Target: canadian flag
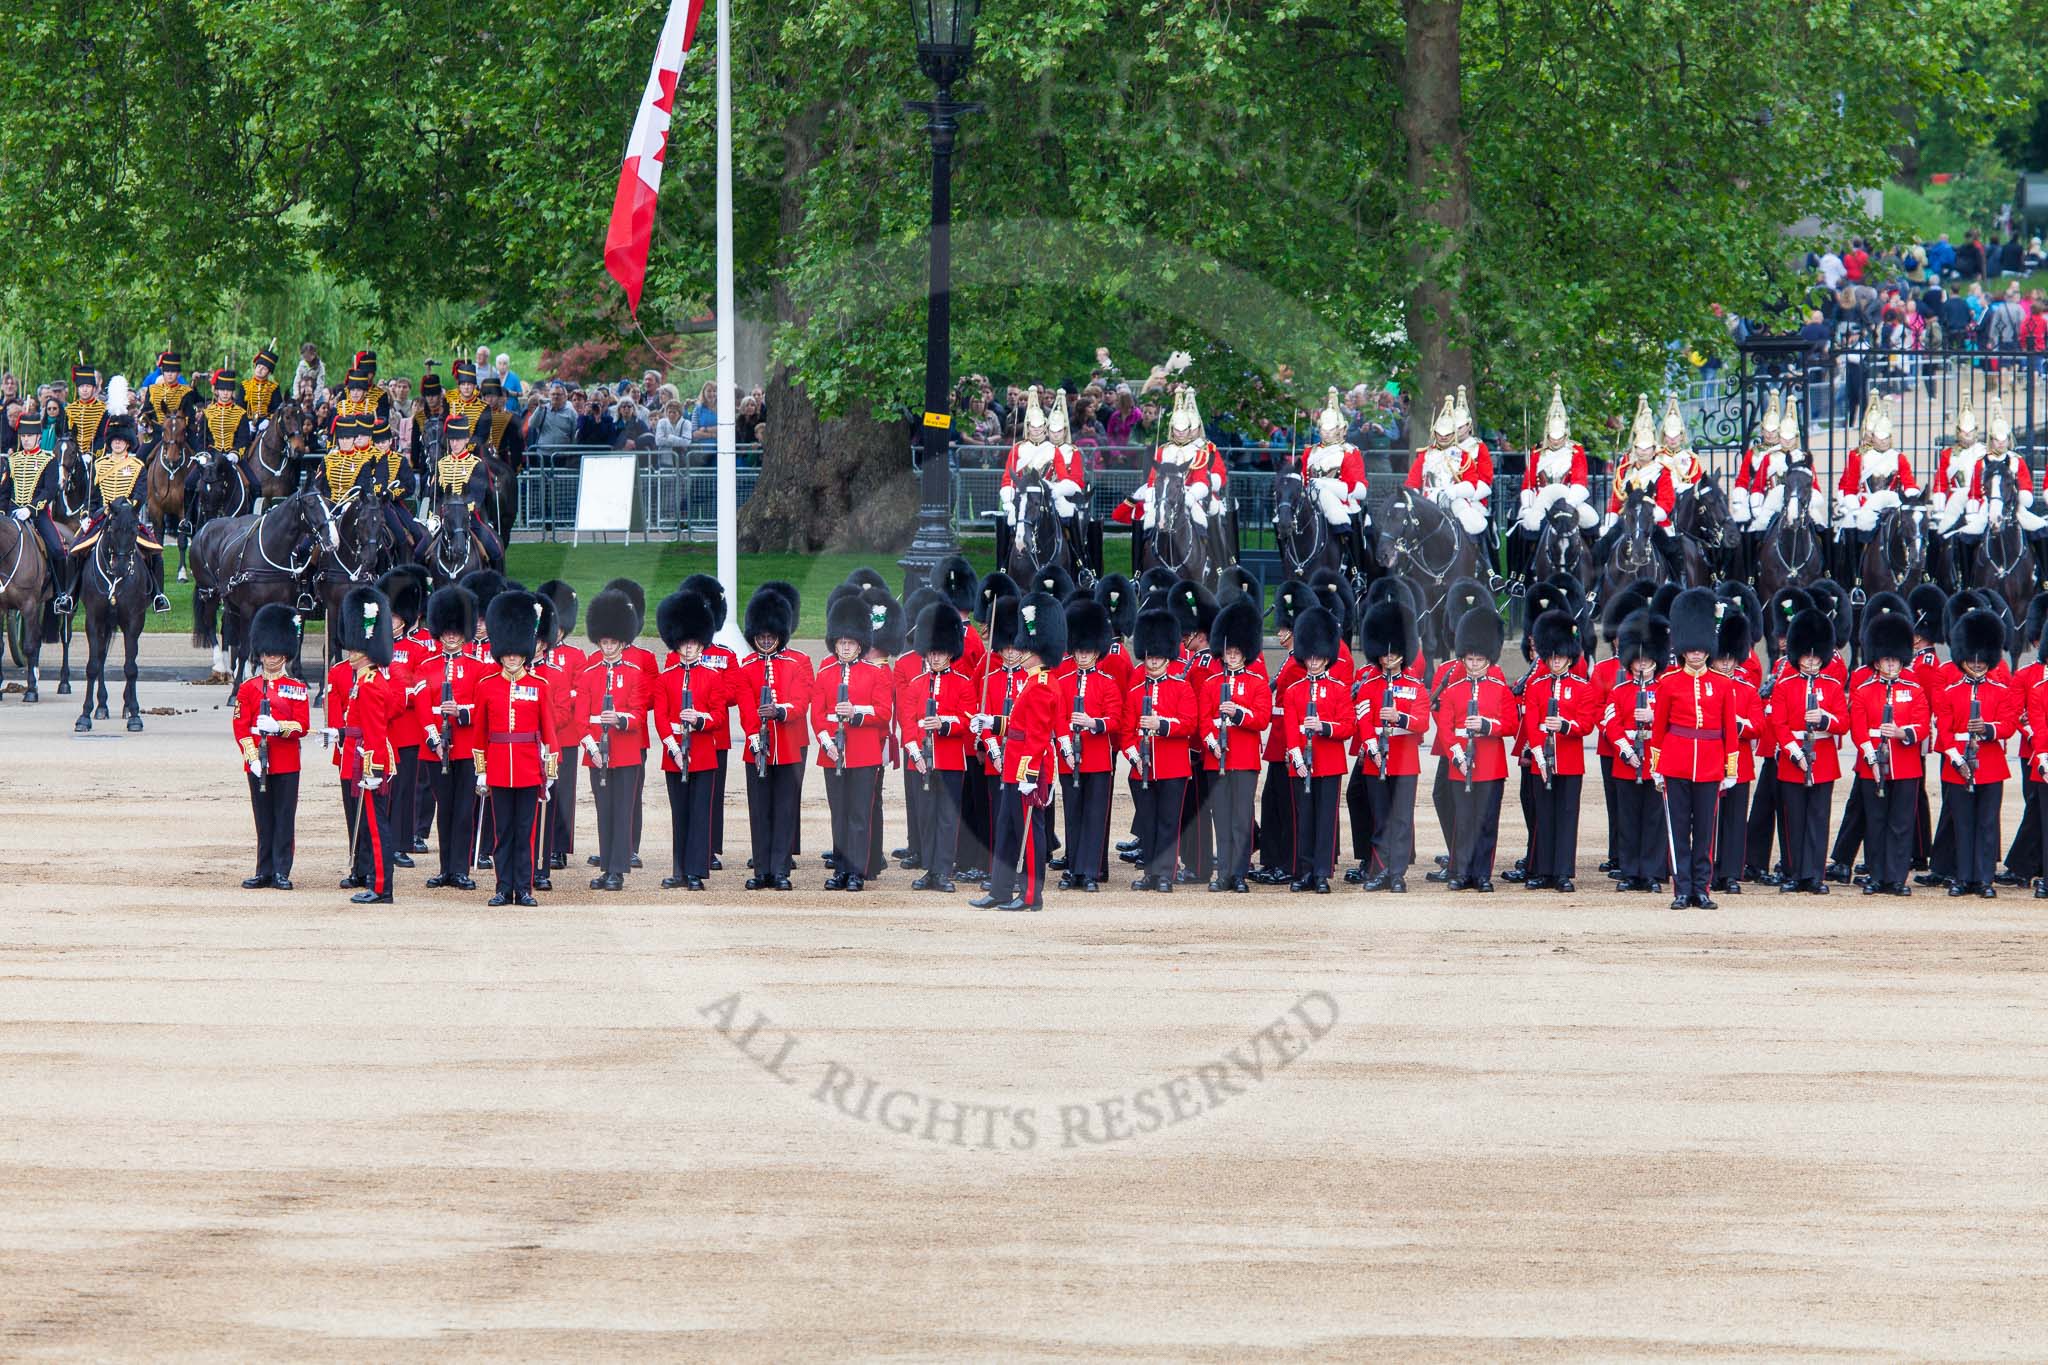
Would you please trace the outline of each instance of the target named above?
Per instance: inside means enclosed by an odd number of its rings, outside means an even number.
[[[604,259],[608,273],[620,284],[635,316],[642,293],[676,90],[684,58],[691,45],[704,0],[672,0],[626,148],[605,244]]]

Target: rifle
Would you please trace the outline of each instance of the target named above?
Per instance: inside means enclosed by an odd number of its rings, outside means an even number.
[[[1802,765],[1804,786],[1812,786],[1815,780],[1814,773],[1816,763],[1815,736],[1824,732],[1810,724],[1803,725],[1803,736],[1805,740],[1805,761]],[[1807,714],[1816,709],[1815,694],[1821,675],[1817,672],[1807,679],[1803,701]]]
[[[1875,767],[1877,778],[1877,793],[1880,799],[1884,799],[1886,787],[1890,781],[1892,762],[1890,737],[1880,735],[1876,748],[1878,761]],[[1885,694],[1881,720],[1881,726],[1890,726],[1894,723],[1893,700],[1894,682],[1884,679]]]
[[[834,715],[834,728],[832,736],[820,735],[820,741],[834,761],[833,771],[837,773],[842,787],[846,778],[845,757],[846,753],[845,734],[845,722],[838,719],[836,709]],[[837,689],[837,702],[842,705],[850,702],[849,687],[850,663],[840,661],[841,674]]]
[[[256,773],[259,793],[267,792],[267,779],[270,763],[268,756],[268,738],[259,738],[256,747],[257,754]],[[267,683],[263,688],[259,709],[259,722],[271,718],[272,710],[269,690]],[[265,732],[259,727],[258,731],[259,737]]]
[[[452,719],[444,709],[442,713],[439,728],[440,773],[444,778],[450,772],[450,751],[452,747]],[[444,654],[444,679],[441,697],[443,709],[451,704],[453,700],[452,683],[456,656]]]
[[[1557,730],[1546,727],[1542,744],[1539,750],[1543,771],[1543,780],[1546,791],[1552,788],[1557,758]],[[1564,675],[1553,675],[1550,680],[1546,717],[1546,721],[1559,719],[1558,696]]]
[[[1980,680],[1966,678],[1971,694],[1968,719],[1969,727],[1964,746],[1964,764],[1968,789],[1974,792],[1977,785],[1979,737],[1975,728],[1981,720]]]
[[[1234,721],[1226,707],[1235,704],[1234,687],[1235,672],[1226,670],[1222,676],[1222,689],[1219,696],[1217,730],[1208,739],[1209,747],[1218,760],[1220,771],[1227,772],[1229,733]]]
[[[1637,753],[1636,780],[1639,784],[1647,779],[1649,765],[1648,742],[1651,732],[1650,725],[1640,724],[1630,732],[1631,744]],[[1632,715],[1642,709],[1643,693],[1647,685],[1639,676],[1635,681],[1636,692],[1633,700]]]
[[[1158,680],[1147,678],[1141,704],[1140,755],[1140,788],[1149,788],[1155,770],[1154,753],[1154,735],[1142,727],[1142,720],[1155,715],[1155,694]]]
[[[1307,726],[1312,723],[1319,723],[1317,700],[1321,675],[1310,675],[1304,680],[1308,690],[1305,698],[1303,724],[1304,736],[1299,774],[1301,778],[1305,797],[1312,793],[1313,773],[1312,748],[1315,736],[1307,734]]]
[[[689,781],[689,758],[694,729],[683,728],[683,722],[677,721],[676,727],[681,736],[677,754],[678,767],[683,781]],[[683,664],[683,680],[680,710],[687,712],[694,709],[690,677],[693,665]]]
[[[923,773],[923,789],[928,794],[931,789],[931,776],[934,763],[934,729],[924,727],[920,743]],[[937,715],[936,693],[941,673],[926,669],[927,697],[925,715],[926,719],[935,719]]]
[[[602,717],[611,714],[614,708],[614,665],[608,662],[605,666],[605,687],[602,699],[601,714],[602,732],[598,738],[599,763],[594,781],[601,785],[607,784],[606,774],[611,765],[612,723]]]
[[[1471,724],[1479,718],[1478,693],[1482,677],[1469,679],[1470,687],[1466,724],[1464,750],[1465,756],[1460,764],[1465,792],[1469,794],[1473,788],[1476,765],[1476,734]]]
[[[1089,671],[1077,667],[1075,677],[1075,693],[1068,731],[1058,741],[1061,753],[1068,766],[1075,769],[1078,775],[1079,763],[1078,747],[1074,738],[1077,725],[1086,721],[1087,715],[1085,708]]]
[[[770,720],[769,713],[776,705],[773,689],[772,656],[763,656],[763,678],[758,705],[758,726],[754,741],[756,774],[758,778],[766,779],[771,747],[768,728],[774,722]]]

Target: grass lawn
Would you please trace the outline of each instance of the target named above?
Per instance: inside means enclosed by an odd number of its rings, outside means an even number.
[[[714,546],[659,542],[651,544],[585,544],[573,547],[564,542],[515,542],[508,551],[509,576],[531,587],[554,577],[569,581],[585,605],[613,577],[633,578],[647,588],[650,616],[654,603],[677,587],[683,578],[695,572],[716,573],[716,555]],[[759,583],[780,578],[796,585],[804,599],[799,634],[815,638],[824,629],[825,597],[854,569],[868,564],[894,586],[902,581],[893,554],[760,554],[739,556],[740,598],[733,606],[736,613]],[[169,582],[166,591],[173,607],[168,616],[150,616],[151,630],[189,634],[192,627],[191,585]],[[962,550],[983,574],[993,568],[993,542],[987,538],[965,542]],[[169,551],[167,575],[176,576],[176,549]]]

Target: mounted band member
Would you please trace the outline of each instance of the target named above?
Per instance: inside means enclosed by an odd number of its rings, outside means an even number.
[[[1305,488],[1314,495],[1318,509],[1335,533],[1334,537],[1346,568],[1355,570],[1363,566],[1371,521],[1367,505],[1368,484],[1362,453],[1347,440],[1348,423],[1339,399],[1338,389],[1329,387],[1325,407],[1318,417],[1318,441],[1303,450],[1299,472]]]
[[[446,420],[451,411],[449,399],[443,388],[440,376],[429,367],[420,380],[418,405],[412,422],[408,454],[411,466],[418,476],[424,489],[430,490],[434,480],[434,470],[446,453]]]
[[[68,616],[72,603],[72,570],[50,508],[61,494],[61,463],[55,451],[43,448],[40,423],[17,420],[16,442],[4,461],[0,461],[0,514],[8,515],[32,529],[45,550],[50,580],[54,583],[57,613]]]
[[[1601,535],[1594,548],[1594,563],[1604,566],[1624,529],[1621,519],[1630,495],[1639,490],[1654,508],[1655,527],[1654,546],[1674,583],[1684,579],[1681,547],[1670,529],[1676,494],[1670,469],[1660,456],[1655,427],[1646,395],[1640,393],[1629,442],[1612,474],[1610,496]]]
[[[371,372],[358,365],[348,371],[344,383],[344,398],[336,406],[330,426],[330,438],[338,437],[343,419],[374,418],[379,412],[379,403],[371,394]]]
[[[1599,519],[1591,504],[1585,448],[1570,437],[1568,416],[1559,387],[1555,384],[1546,419],[1542,444],[1529,452],[1519,500],[1517,523],[1510,533],[1508,547],[1510,577],[1525,581],[1544,521],[1558,501],[1572,503],[1581,529],[1590,530]]]
[[[1776,433],[1776,446],[1760,452],[1750,488],[1753,519],[1759,531],[1766,528],[1776,516],[1785,499],[1784,478],[1793,467],[1812,469],[1811,455],[1800,447],[1800,428],[1796,395],[1786,394]],[[1808,511],[1815,526],[1824,529],[1829,518],[1823,486],[1816,480]]]
[[[1195,525],[1207,535],[1213,511],[1219,518],[1227,504],[1227,468],[1217,448],[1206,438],[1193,387],[1184,385],[1176,393],[1165,442],[1159,446],[1145,484],[1116,509],[1112,519],[1121,525],[1138,521],[1146,533],[1157,529],[1156,491],[1160,478],[1179,478],[1184,485],[1187,512]]]
[[[1071,443],[1071,432],[1065,390],[1056,391],[1054,406],[1049,417],[1040,404],[1040,390],[1034,385],[1030,389],[1020,438],[1009,450],[999,490],[1002,518],[1001,544],[997,546],[997,563],[1006,563],[1016,528],[1016,481],[1023,476],[1037,477],[1046,487],[1056,514],[1065,525],[1078,562],[1087,561],[1086,474],[1080,456]]]
[[[481,416],[472,420],[472,434],[480,456],[496,459],[510,467],[515,475],[522,469],[524,452],[523,427],[517,414],[506,410],[507,399],[502,381],[492,378],[482,382],[479,393],[486,406]]]
[[[395,437],[387,420],[380,415],[371,422],[369,456],[363,472],[374,489],[384,495],[387,520],[399,535],[401,544],[414,547],[424,539],[425,533],[410,509],[418,494],[419,481],[404,454],[396,448]]]
[[[88,455],[96,455],[105,448],[106,440],[105,430],[108,404],[100,398],[100,378],[95,368],[81,364],[72,369],[72,381],[78,397],[65,407],[65,419],[74,443],[80,451]]]
[[[279,397],[279,386],[272,377],[278,364],[273,342],[271,346],[257,349],[252,359],[250,378],[242,382],[242,401],[254,426],[260,431],[272,416]]]
[[[171,606],[163,591],[164,574],[161,539],[155,528],[148,525],[147,496],[138,496],[137,485],[142,484],[146,494],[146,464],[132,452],[137,437],[132,419],[118,415],[107,422],[108,452],[94,464],[89,518],[69,550],[72,563],[71,581],[76,584],[83,557],[96,547],[101,527],[114,503],[125,498],[136,505],[138,524],[136,544],[149,566],[153,611],[167,613]]]
[[[1900,507],[1906,497],[1918,498],[1922,495],[1911,465],[1894,446],[1893,398],[1885,396],[1867,406],[1857,445],[1849,451],[1837,489],[1836,514],[1836,544],[1842,567],[1856,564],[1857,548],[1871,539],[1878,519],[1884,512]],[[1848,574],[1838,573],[1839,581],[1850,582]]]
[[[475,364],[469,360],[456,360],[452,368],[456,386],[455,392],[447,400],[450,413],[465,416],[473,429],[488,405],[478,386]],[[440,387],[439,379],[435,376],[435,388],[438,393]],[[425,395],[425,381],[423,380],[421,394]]]
[[[446,421],[443,433],[445,452],[431,471],[432,493],[426,525],[429,535],[438,530],[441,524],[439,510],[446,502],[460,500],[468,506],[470,531],[478,538],[488,564],[502,564],[504,555],[502,546],[481,515],[481,508],[491,493],[491,473],[470,448],[472,432],[470,422],[459,414],[453,414]]]
[[[199,504],[199,487],[208,466],[215,458],[228,464],[246,491],[242,507],[252,506],[261,489],[243,459],[256,433],[248,412],[239,401],[237,374],[231,369],[219,369],[211,375],[212,400],[201,412],[199,452],[184,478],[186,516],[182,529],[188,534],[193,523],[191,513]]]
[[[182,358],[176,350],[166,350],[157,356],[158,379],[144,390],[145,407],[159,425],[174,411],[195,416],[200,405],[196,391],[182,378]]]
[[[330,502],[339,502],[364,486],[366,470],[371,460],[370,440],[373,417],[369,414],[336,416],[332,427],[330,445],[313,477],[313,487]]]
[[[367,377],[367,397],[381,415],[389,416],[390,403],[386,387],[377,381],[377,355],[372,349],[355,352],[351,374],[360,369]]]

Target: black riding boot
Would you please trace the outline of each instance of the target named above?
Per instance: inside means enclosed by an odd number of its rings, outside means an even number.
[[[151,574],[152,590],[152,610],[160,614],[169,612],[170,604],[164,590],[165,582],[165,573],[164,558],[161,552],[148,556]]]
[[[1677,537],[1669,534],[1656,536],[1654,541],[1657,551],[1667,570],[1671,581],[1678,583],[1684,583],[1685,569],[1682,552]]]

